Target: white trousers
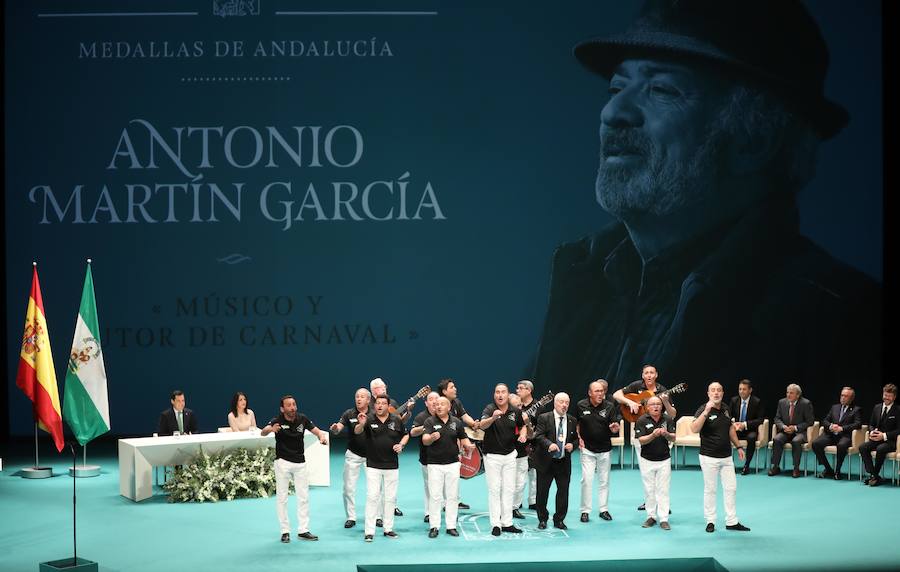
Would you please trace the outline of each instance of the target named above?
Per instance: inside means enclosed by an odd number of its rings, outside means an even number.
[[[699,455],[699,459],[704,481],[704,516],[707,523],[716,523],[717,485],[717,478],[721,480],[724,496],[724,506],[726,518],[726,525],[731,526],[739,522],[736,512],[736,480],[733,461],[732,457],[718,458],[703,455]]]
[[[524,497],[524,491],[528,478],[529,469],[528,464],[528,457],[516,458],[515,485],[512,506],[515,508],[522,505]],[[532,487],[531,491],[535,491],[535,487]]]
[[[420,465],[421,469],[424,487],[424,514],[430,514],[430,500],[429,477],[429,471],[428,469],[429,465]]]
[[[512,526],[512,503],[515,485],[516,463],[517,452],[514,450],[508,454],[484,454],[484,460],[486,477],[488,488],[488,500],[491,526]]]
[[[430,491],[429,524],[431,528],[440,528],[441,522],[441,507],[446,502],[446,529],[455,529],[457,525],[460,471],[460,462],[446,464],[431,464],[427,465],[428,478],[427,483]]]
[[[383,524],[384,532],[389,532],[393,530],[394,510],[396,503],[399,478],[399,469],[381,469],[366,467],[367,494],[364,535],[374,535],[376,519],[383,515]]]
[[[583,447],[580,451],[582,472],[581,481],[581,513],[590,513],[592,510],[593,484],[595,474],[599,483],[598,496],[599,512],[608,511],[609,478],[611,463],[611,452],[597,453],[592,452]]]
[[[653,518],[660,522],[667,522],[669,513],[669,495],[671,475],[671,458],[660,461],[653,461],[640,457],[639,464],[645,495],[646,514],[648,518]]]
[[[293,477],[297,506],[298,533],[309,532],[308,487],[308,478],[307,467],[305,463],[295,463],[279,458],[274,461],[274,468],[276,480],[276,502],[277,514],[282,534],[290,532],[290,524],[287,512],[287,502],[289,491],[289,481]]]
[[[355,498],[357,485],[361,469],[365,464],[367,458],[357,455],[348,449],[345,454],[345,460],[343,470],[343,499],[346,517],[349,520],[357,520],[356,513],[356,505]]]

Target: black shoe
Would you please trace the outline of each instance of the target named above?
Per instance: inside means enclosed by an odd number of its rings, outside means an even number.
[[[563,530],[567,530],[568,527],[567,527],[563,521],[554,521],[554,527]]]
[[[750,473],[750,467],[746,465],[741,469],[741,475],[746,475]]]
[[[540,520],[538,524],[538,529],[540,529],[542,530],[547,528],[547,521],[545,520]]]
[[[494,536],[500,536],[501,532],[501,528],[496,526],[492,528],[491,534]]]
[[[352,528],[355,526],[356,522],[355,520],[349,519],[344,523],[344,528],[347,529]]]
[[[643,524],[642,525],[643,528],[648,528],[652,527],[656,524],[656,520],[652,518],[647,518]]]
[[[833,479],[835,475],[832,471],[826,470],[816,475],[817,478],[824,479]]]
[[[802,476],[800,471],[798,468],[794,468],[792,471],[792,478],[798,478]]]
[[[284,543],[289,543],[290,541],[290,534],[288,533],[283,533],[281,536],[281,542]]]
[[[466,510],[470,509],[470,505],[467,504],[463,502],[459,502],[458,505],[458,509],[462,509]]]
[[[399,535],[394,531],[392,530],[393,531],[388,531],[383,533],[384,536],[389,538],[394,539],[398,538]]]
[[[612,518],[611,514],[607,511],[602,511],[604,512],[600,512],[598,516],[602,519],[607,521],[611,521],[613,519]]]
[[[383,527],[383,520],[381,519],[376,519],[376,527]]]
[[[523,531],[515,526],[513,525],[509,525],[511,526],[504,526],[501,528],[502,532],[513,533],[522,533]]]
[[[873,487],[877,487],[885,481],[880,476],[876,476],[871,479],[870,480],[868,484]]]
[[[589,517],[588,513],[582,513],[580,517],[580,521],[583,523],[585,523],[589,522]]]
[[[365,535],[364,537],[364,541],[367,542],[373,542],[374,537],[372,536],[374,535]]]
[[[639,511],[641,511],[646,510],[645,503],[643,503],[636,509]]]
[[[430,515],[426,514],[424,517],[424,518],[423,522],[428,523],[429,523]]]
[[[705,529],[707,533],[711,533],[715,531],[715,527],[714,523],[708,523]]]
[[[529,504],[528,509],[531,510],[537,510],[537,508],[538,508],[536,504]]]
[[[311,533],[312,532],[306,531],[308,532],[300,533],[298,535],[298,539],[302,540],[311,541],[318,541],[319,537]]]
[[[747,527],[738,522],[739,523],[737,523],[733,525],[726,525],[726,529],[728,530],[739,531],[749,531],[751,530]]]
[[[432,528],[429,530],[428,537],[431,538],[435,538],[437,537],[439,532],[437,528]]]
[[[773,476],[778,475],[781,471],[779,467],[775,466],[773,466],[768,470],[768,474],[769,476]]]
[[[835,473],[835,474],[833,478],[838,481],[842,480],[845,478],[843,474],[839,472]]]
[[[403,516],[403,513],[399,508],[395,507],[394,511],[394,515],[397,516]]]
[[[454,537],[458,537],[459,536],[459,532],[454,528],[450,529],[447,529],[446,532],[449,535]]]
[[[517,509],[513,509],[512,514],[513,518],[521,519],[525,519],[525,516]]]

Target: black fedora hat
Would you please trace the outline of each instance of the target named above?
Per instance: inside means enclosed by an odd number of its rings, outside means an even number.
[[[725,69],[770,88],[797,114],[806,118],[822,139],[827,139],[838,133],[849,122],[849,113],[841,106],[824,97],[824,83],[829,63],[829,52],[816,23],[799,0],[647,0],[632,25],[624,33],[580,42],[574,49],[576,57],[587,68],[607,78],[611,76],[615,67],[627,58],[650,56],[698,59]]]

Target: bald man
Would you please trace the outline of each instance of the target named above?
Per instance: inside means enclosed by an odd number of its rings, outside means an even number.
[[[549,516],[547,505],[551,483],[556,482],[555,511],[553,515],[553,524],[555,528],[568,529],[564,521],[568,508],[569,485],[571,474],[571,454],[578,443],[577,423],[574,417],[568,414],[570,399],[567,393],[557,393],[554,398],[553,410],[538,416],[535,430],[536,454],[535,459],[537,474],[537,514],[539,522],[538,529],[546,529]]]

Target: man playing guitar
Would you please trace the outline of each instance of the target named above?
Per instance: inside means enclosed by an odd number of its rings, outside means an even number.
[[[642,415],[645,411],[643,404],[633,401],[625,396],[625,393],[633,394],[648,391],[656,395],[667,391],[666,387],[657,382],[658,372],[655,366],[651,364],[645,364],[642,369],[641,380],[637,380],[618,390],[613,395],[613,399],[618,403],[629,408],[631,413],[635,415]],[[677,411],[671,402],[668,395],[660,395],[664,411],[670,419],[675,419]],[[633,443],[636,455],[640,456],[640,441],[636,438]],[[644,510],[646,505],[642,503],[637,510]],[[625,435],[630,435],[627,429]]]

